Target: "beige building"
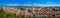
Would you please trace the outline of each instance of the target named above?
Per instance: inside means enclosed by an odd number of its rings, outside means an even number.
[[[58,15],[60,12],[59,13],[56,11],[52,10],[52,8],[47,8],[43,7],[35,8],[26,8],[22,9],[18,8],[7,7],[3,7],[4,10],[8,13],[10,13],[18,15],[31,15],[31,17],[34,13],[34,15],[38,15],[49,16],[53,14],[56,14],[57,13]],[[54,12],[55,12],[55,13],[54,13]]]

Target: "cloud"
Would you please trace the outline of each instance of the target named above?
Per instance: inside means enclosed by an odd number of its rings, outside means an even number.
[[[13,6],[17,6],[17,4],[8,4],[6,5]]]
[[[4,6],[20,6],[22,4],[4,4]]]
[[[5,6],[17,6],[17,4],[5,4]]]
[[[50,4],[52,2],[45,2]]]
[[[29,1],[29,4],[5,4],[5,6],[60,6],[60,4],[51,4],[51,3],[52,2],[48,2],[46,3],[50,3],[50,4],[43,4],[31,3]]]

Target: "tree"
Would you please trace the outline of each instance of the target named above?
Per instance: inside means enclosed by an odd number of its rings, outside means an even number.
[[[1,6],[0,10],[1,8],[0,13],[0,18],[6,18],[6,16],[5,12]]]
[[[3,12],[3,9],[1,8],[0,12]]]
[[[52,14],[53,18],[57,18],[55,17],[57,16],[53,15]]]

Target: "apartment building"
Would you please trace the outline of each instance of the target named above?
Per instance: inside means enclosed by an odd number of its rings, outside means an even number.
[[[32,15],[30,16],[36,15],[34,16],[38,15],[43,16],[41,15],[46,16],[51,16],[56,14],[60,14],[60,12],[54,10],[58,9],[60,8],[48,8],[44,7],[34,8],[18,8],[6,7],[2,8],[7,12],[12,13],[18,15]]]
[[[53,8],[55,7],[51,8],[46,8],[44,7],[40,9],[38,8],[33,9],[36,11],[34,11],[35,13],[33,14],[40,14],[43,15],[41,14],[49,16],[60,14],[60,12],[54,10],[58,10],[60,8]],[[39,10],[40,10],[40,11],[39,12]]]

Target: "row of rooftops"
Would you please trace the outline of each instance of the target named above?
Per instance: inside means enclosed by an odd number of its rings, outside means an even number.
[[[47,9],[52,11],[53,8],[46,8],[44,7],[42,9],[44,10],[44,9]],[[34,10],[41,10],[41,8],[34,8]],[[13,8],[9,7],[9,8],[13,9]],[[26,9],[26,8],[22,8],[22,9]],[[29,9],[33,9],[33,8],[29,8]],[[17,8],[14,8],[14,9],[17,9]],[[54,8],[55,11],[57,8],[56,9]],[[8,7],[7,7],[8,8]],[[28,9],[28,8],[27,8]],[[59,8],[58,8],[59,9]]]
[[[51,8],[39,7],[40,8],[21,8],[25,10],[27,9],[28,13],[27,11],[26,14],[29,13],[28,9],[31,11],[32,11],[31,14],[33,13],[34,14],[40,14],[47,15],[51,15],[48,13],[52,12],[54,12],[50,14],[55,14],[55,13],[58,14],[59,13],[60,14],[59,12],[52,10],[53,8]],[[16,9],[14,10],[13,10],[14,12],[17,8],[7,7],[9,9]],[[20,12],[24,11],[20,9],[22,11]],[[32,12],[34,11],[34,13]],[[5,9],[6,9],[6,8],[5,7]],[[56,8],[54,8],[54,9],[55,9]],[[41,12],[42,12],[42,13],[41,14]],[[57,12],[58,13],[56,13],[56,12]],[[18,10],[19,10],[19,9],[18,9]]]

